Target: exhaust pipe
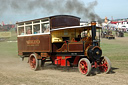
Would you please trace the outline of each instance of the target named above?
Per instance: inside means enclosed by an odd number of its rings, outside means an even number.
[[[93,46],[96,46],[96,38],[95,40],[96,36],[96,21],[92,21],[91,23],[92,31],[92,42]]]

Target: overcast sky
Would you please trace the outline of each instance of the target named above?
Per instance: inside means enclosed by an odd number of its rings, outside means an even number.
[[[66,1],[64,0],[0,0],[0,24],[3,20],[4,21],[6,25],[6,23],[10,23],[10,22],[14,23],[18,21],[23,21],[35,19],[40,18],[56,15],[62,14],[66,14],[75,15],[82,18],[82,20],[89,20],[89,18],[83,18],[85,12],[80,12],[83,14],[78,13],[80,9],[77,8],[76,3],[72,3],[68,4],[68,7],[70,7],[69,5],[73,4],[75,5],[74,7],[69,10],[66,9],[70,9],[65,7],[65,4],[63,7],[62,5],[63,2],[60,1]],[[112,15],[114,19],[121,18],[128,18],[128,0],[67,0],[69,1],[79,1],[79,4],[83,6],[79,6],[81,7],[85,6],[85,8],[90,8],[89,10],[98,16],[103,19],[105,16],[111,19]],[[50,1],[55,1],[55,3],[54,4],[50,3],[51,5],[50,7],[49,4]],[[45,1],[46,6],[42,6],[44,1]],[[88,15],[85,14],[86,17],[89,17],[90,11]],[[71,10],[75,10],[75,9],[76,6],[77,12]],[[59,9],[57,8],[61,8],[59,10],[58,12],[55,11]],[[31,2],[33,1],[39,1],[37,2]],[[64,11],[60,10],[61,9],[65,10]],[[49,1],[48,3],[46,2]],[[29,3],[30,2],[32,3]],[[54,6],[56,7],[53,7]]]

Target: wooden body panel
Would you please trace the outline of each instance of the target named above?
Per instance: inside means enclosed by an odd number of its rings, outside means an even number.
[[[19,53],[26,52],[50,52],[51,46],[50,47],[51,43],[50,36],[49,34],[45,35],[41,35],[29,36],[22,36],[21,38],[21,36],[17,38],[18,40],[18,51]]]
[[[64,43],[58,50],[57,48],[53,43],[53,49],[52,47],[54,53],[55,52],[84,52],[84,46],[83,42],[71,42],[67,43]]]
[[[71,52],[83,52],[83,43],[77,42],[73,42],[75,43],[69,43],[68,46],[68,51]]]

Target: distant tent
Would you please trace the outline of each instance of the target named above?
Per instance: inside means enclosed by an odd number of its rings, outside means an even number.
[[[12,24],[11,20],[10,23],[11,24]]]
[[[5,25],[3,20],[2,23],[3,27]]]
[[[11,28],[14,28],[16,26],[14,25],[13,24]]]
[[[117,24],[119,22],[117,21],[111,21],[111,24]]]

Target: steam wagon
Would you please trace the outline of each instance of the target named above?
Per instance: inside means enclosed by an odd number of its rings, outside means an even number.
[[[18,54],[21,58],[28,57],[28,59],[30,66],[32,70],[37,70],[43,67],[48,58],[49,58],[52,63],[58,66],[73,66],[78,67],[78,68],[80,72],[81,73],[85,75],[89,75],[91,70],[91,68],[99,68],[100,71],[107,73],[110,71],[111,65],[110,61],[106,56],[102,56],[102,50],[100,47],[100,33],[101,27],[97,27],[96,24],[95,20],[91,22],[91,25],[87,26],[80,26],[80,18],[76,17],[77,16],[65,15],[56,15],[58,16],[54,16],[43,18],[32,20],[20,22],[17,23],[17,28]],[[99,36],[98,34],[99,32]]]

